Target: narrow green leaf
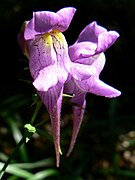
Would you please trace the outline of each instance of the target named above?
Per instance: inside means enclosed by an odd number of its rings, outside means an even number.
[[[16,144],[22,139],[22,135],[21,132],[18,127],[16,122],[14,121],[16,120],[11,117],[8,117],[8,122],[11,128],[14,139],[16,143]],[[28,157],[26,148],[24,144],[20,147],[19,152],[20,152],[20,156],[23,162],[27,162],[28,161]]]
[[[48,177],[51,176],[58,175],[58,171],[57,171],[53,169],[46,169],[48,170],[44,170],[37,173],[32,177],[31,177],[26,180],[43,180],[43,179]]]
[[[12,164],[8,165],[8,166],[5,171],[7,173],[18,176],[18,177],[27,178],[32,178],[33,176],[33,174],[25,170],[19,168],[14,165],[10,165]],[[0,166],[1,170],[3,166],[4,164],[5,163],[1,163],[0,161]]]
[[[15,166],[23,169],[33,169],[42,167],[53,166],[54,164],[54,160],[50,158],[46,159],[44,159],[36,162],[28,163],[14,163]]]
[[[48,141],[49,139],[51,143],[53,140],[52,141],[52,136],[47,133],[47,132],[42,130],[38,128],[35,129],[38,131],[36,131],[39,135],[43,137],[47,137]]]
[[[42,102],[40,101],[36,103],[36,107],[31,119],[31,124],[34,124],[34,121],[42,105]]]

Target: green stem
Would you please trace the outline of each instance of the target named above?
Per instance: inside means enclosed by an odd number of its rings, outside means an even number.
[[[46,120],[42,120],[41,122],[35,125],[36,128],[42,126],[44,123],[45,125]]]
[[[0,172],[0,179],[2,179],[2,177],[4,174],[7,167],[16,154],[18,150],[25,141],[26,143],[26,137],[28,136],[28,132],[26,132],[23,136],[22,138],[17,145],[13,152],[9,157],[7,161],[5,163],[3,167]],[[32,134],[31,135],[32,137]]]
[[[42,102],[38,102],[36,105],[36,106],[35,110],[31,119],[31,123],[33,126],[34,122],[34,121],[42,105]]]

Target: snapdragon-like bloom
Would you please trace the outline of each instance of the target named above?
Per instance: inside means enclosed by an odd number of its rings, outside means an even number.
[[[77,80],[72,77],[71,78],[65,85],[64,92],[70,94],[74,94],[74,96],[71,100],[72,103],[76,105],[77,106],[73,106],[73,131],[70,145],[69,150],[67,154],[68,157],[74,146],[77,136],[80,127],[82,122],[85,108],[86,104],[86,100],[85,99],[86,93],[91,93],[96,95],[103,96],[110,98],[116,97],[120,95],[122,93],[121,92],[114,88],[108,85],[99,79],[100,74],[105,64],[105,56],[104,52],[116,41],[119,36],[119,34],[115,31],[108,31],[104,28],[98,25],[97,24],[96,22],[92,22],[81,32],[77,40],[73,45],[69,47],[69,54],[72,61],[76,63],[85,64],[90,65],[88,66],[93,67],[96,69],[96,73],[89,78],[84,80]]]
[[[46,106],[50,115],[53,137],[56,152],[57,166],[59,166],[60,142],[60,118],[62,101],[62,97],[64,84],[70,76],[71,77],[79,81],[87,79],[92,75],[96,73],[95,67],[84,64],[71,61],[69,57],[68,50],[68,46],[65,38],[62,33],[68,28],[72,19],[76,9],[71,7],[67,7],[62,9],[55,13],[48,11],[41,11],[33,13],[33,18],[29,21],[25,21],[23,25],[20,33],[18,36],[18,40],[21,47],[24,53],[29,59],[29,66],[30,72],[34,80],[33,84],[37,92]]]

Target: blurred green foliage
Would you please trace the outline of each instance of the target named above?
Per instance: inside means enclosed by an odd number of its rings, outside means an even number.
[[[32,138],[19,149],[8,168],[4,177],[9,180],[14,179],[32,179],[84,180],[119,180],[123,179],[127,180],[135,178],[135,115],[134,106],[135,92],[134,69],[134,50],[135,28],[135,0],[114,0],[112,1],[104,0],[31,0],[27,1],[21,0],[0,0],[0,7],[1,55],[1,68],[0,75],[1,79],[0,102],[0,168],[2,168],[3,164],[12,153],[18,142],[22,137],[25,131],[24,125],[30,123],[31,118],[35,108],[35,103],[33,106],[33,95],[36,92],[30,83],[25,83],[32,80],[28,70],[26,70],[28,66],[28,62],[22,53],[17,41],[17,36],[23,21],[31,19],[33,11],[45,10],[56,11],[65,6],[73,6],[78,9],[68,30],[64,33],[69,45],[73,43],[82,29],[89,23],[94,20],[108,29],[116,30],[120,33],[120,37],[116,43],[109,49],[105,52],[107,59],[106,65],[101,75],[101,77],[104,81],[122,91],[122,95],[115,99],[107,99],[103,97],[99,97],[89,94],[87,96],[87,105],[84,119],[74,150],[69,158],[65,157],[69,145],[72,129],[72,108],[65,97],[62,110],[61,131],[61,145],[63,154],[61,157],[61,163],[58,169],[55,166],[55,155],[53,143],[50,135],[51,131],[49,117],[45,107],[42,106],[35,119],[42,131],[39,132],[41,136],[35,133]],[[20,80],[23,79],[27,82],[20,81]],[[39,123],[43,120],[43,124]]]

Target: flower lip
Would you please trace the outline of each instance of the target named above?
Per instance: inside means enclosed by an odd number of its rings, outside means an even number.
[[[94,55],[96,50],[97,46],[95,43],[87,41],[85,41],[83,42],[75,43],[75,44],[69,47],[69,55],[73,62],[75,62],[77,59],[90,57],[90,56]]]
[[[36,35],[41,35],[52,30],[53,29],[57,29],[61,31],[62,32],[66,30],[69,26],[72,19],[76,10],[75,8],[71,7],[65,7],[67,8],[63,8],[55,13],[50,11],[38,11],[33,13],[33,18],[31,19],[26,27],[24,34],[25,40],[27,40],[34,39]]]
[[[75,59],[82,58],[82,51],[81,53],[80,49],[86,49],[87,53],[87,56],[84,54],[84,58],[86,56],[86,57],[93,55],[98,54],[102,52],[105,52],[110,46],[114,44],[114,43],[117,39],[119,37],[119,33],[115,31],[112,30],[108,31],[103,27],[99,25],[98,25],[96,21],[94,21],[85,27],[79,35],[77,40],[71,47],[70,45],[70,49],[72,49],[71,60],[73,56],[73,62],[74,60]],[[92,44],[90,45],[88,50],[88,42]],[[71,53],[71,50],[70,51]]]

